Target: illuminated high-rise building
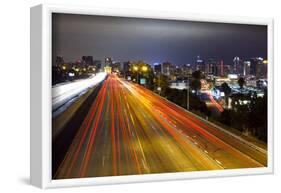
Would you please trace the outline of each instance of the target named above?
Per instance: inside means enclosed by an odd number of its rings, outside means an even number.
[[[224,61],[222,60],[220,60],[217,65],[217,74],[215,75],[224,76]]]
[[[267,64],[266,60],[262,59],[264,58],[258,57],[254,57],[256,58],[251,58],[250,62],[251,62],[250,70],[250,74],[256,76],[258,78],[266,78],[267,76]]]
[[[181,68],[181,72],[183,76],[187,76],[193,73],[192,72],[191,64],[183,64]]]
[[[175,71],[175,67],[172,63],[168,62],[164,62],[162,65],[161,70],[162,70],[162,74],[163,74],[167,76],[173,76]]]
[[[154,67],[154,72],[156,75],[160,75],[162,72],[162,64],[156,63],[152,66]]]
[[[243,73],[243,62],[241,58],[237,56],[235,57],[234,57],[233,61],[233,65],[232,72],[233,74],[237,74],[242,75]]]
[[[199,70],[204,73],[205,71],[206,73],[206,69],[204,60],[199,57],[201,56],[197,56],[196,60],[195,69],[195,70]]]
[[[212,58],[210,58],[209,60],[208,58],[205,69],[205,73],[211,75],[216,75],[218,74],[217,69],[217,64],[218,64],[217,60],[216,60]]]
[[[244,61],[243,64],[243,76],[245,76],[250,75],[250,71],[251,63],[250,61]]]

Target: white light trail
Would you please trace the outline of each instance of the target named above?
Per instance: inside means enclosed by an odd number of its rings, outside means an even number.
[[[85,92],[90,88],[91,88],[101,82],[106,78],[107,74],[104,72],[99,72],[101,73],[97,73],[95,76],[91,76],[91,77],[87,79],[79,80],[69,83],[56,85],[52,87],[52,109],[54,110],[61,106],[74,97],[80,95],[80,94]]]

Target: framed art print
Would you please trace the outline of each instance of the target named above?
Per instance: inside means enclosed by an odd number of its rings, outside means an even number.
[[[154,12],[139,10],[123,10],[44,5],[31,8],[31,183],[41,188],[168,180],[273,173],[273,19],[191,15],[186,13]]]

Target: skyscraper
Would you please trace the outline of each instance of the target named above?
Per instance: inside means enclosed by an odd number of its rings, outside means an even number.
[[[217,64],[218,64],[217,60],[216,60],[212,58],[209,58],[211,59],[207,59],[209,60],[207,61],[205,70],[206,74],[215,75],[217,75],[218,74],[217,69]]]
[[[250,75],[250,71],[251,63],[250,61],[244,61],[243,64],[243,76],[245,76]]]
[[[175,67],[172,63],[168,62],[164,62],[162,65],[162,69],[160,70],[162,70],[162,74],[163,74],[167,76],[173,76],[175,71]]]
[[[206,69],[204,60],[199,57],[201,56],[197,56],[196,61],[195,70],[201,70],[199,71],[204,72],[208,69]]]
[[[192,73],[191,64],[183,64],[181,68],[182,74],[183,76],[187,76],[191,74]]]
[[[218,61],[217,68],[217,74],[215,75],[224,76],[224,61],[222,60],[221,59],[219,63]]]
[[[241,75],[242,73],[243,75],[243,62],[241,58],[237,56],[235,58],[234,56],[233,62],[233,66],[232,73]]]
[[[251,62],[250,70],[250,74],[256,76],[258,78],[265,78],[267,75],[267,65],[264,61],[263,58],[259,57],[254,57],[256,58],[251,58],[250,62]]]

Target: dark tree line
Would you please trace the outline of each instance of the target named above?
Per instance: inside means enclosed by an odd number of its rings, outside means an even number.
[[[254,136],[266,142],[267,140],[267,91],[265,91],[264,97],[257,97],[257,93],[251,93],[247,95],[238,94],[232,97],[232,110],[224,110],[218,120],[222,123],[238,130],[245,133],[249,133]],[[244,105],[243,101],[251,101],[248,103]]]
[[[187,106],[187,91],[186,89],[182,90],[167,88],[166,98],[171,101],[184,108],[188,107]],[[190,92],[189,95],[189,107],[191,111],[199,112],[204,115],[209,116],[211,115],[211,112],[207,107],[204,101],[203,103],[196,94]]]
[[[189,85],[191,89],[195,90],[195,91],[198,96],[198,93],[201,88],[201,80],[203,77],[203,75],[201,71],[199,69],[198,71],[194,71],[192,74],[192,79],[190,81]]]

